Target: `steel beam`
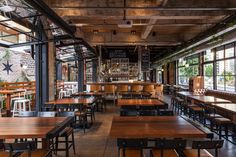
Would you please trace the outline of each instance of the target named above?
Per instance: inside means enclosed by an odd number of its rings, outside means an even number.
[[[25,0],[25,1],[37,10],[41,12],[43,14],[54,23],[59,27],[60,27],[73,38],[76,31],[76,28],[68,25],[64,20],[60,17],[45,3],[41,0]]]
[[[66,6],[64,7],[52,7],[52,9],[64,10],[71,9],[88,10],[123,10],[149,10],[166,11],[235,11],[236,9],[236,7],[154,7],[150,6],[142,7],[143,6],[137,7],[131,7],[127,6],[125,7],[121,6],[117,7],[107,6],[108,7],[96,6]]]

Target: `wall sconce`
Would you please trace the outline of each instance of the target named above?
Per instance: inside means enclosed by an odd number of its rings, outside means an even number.
[[[93,30],[93,31],[94,34],[98,34],[99,31],[97,30]]]
[[[131,34],[134,35],[136,34],[136,31],[135,30],[131,30]]]

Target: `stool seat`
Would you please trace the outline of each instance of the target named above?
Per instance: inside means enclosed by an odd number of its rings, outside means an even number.
[[[166,157],[179,157],[179,156],[175,150],[173,149],[167,149],[163,150],[163,156]],[[161,157],[161,150],[157,149],[152,149],[152,153],[153,157]]]
[[[138,149],[125,149],[125,157],[141,157],[145,157],[143,153],[143,156],[141,155],[141,151]],[[120,156],[118,157],[123,157],[123,149],[120,149]]]
[[[23,103],[24,102],[29,102],[31,100],[27,99],[18,99],[20,100],[15,100],[15,102]]]
[[[219,118],[223,118],[221,115],[217,114],[205,114],[205,117],[209,119]]]
[[[226,124],[232,124],[232,121],[230,119],[222,117],[223,118],[215,118],[215,121],[216,123],[221,125]]]
[[[187,149],[183,151],[186,157],[198,157],[198,150],[194,149]],[[201,150],[200,151],[200,157],[214,157],[214,156],[210,154],[207,150],[203,149]]]
[[[198,106],[191,106],[189,107],[191,110],[198,111],[203,111],[203,108]]]

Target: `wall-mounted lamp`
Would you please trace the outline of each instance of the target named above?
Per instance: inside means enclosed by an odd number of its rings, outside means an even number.
[[[131,34],[134,35],[136,34],[136,31],[135,30],[131,30]]]
[[[99,31],[97,30],[93,30],[93,31],[94,34],[98,34]]]

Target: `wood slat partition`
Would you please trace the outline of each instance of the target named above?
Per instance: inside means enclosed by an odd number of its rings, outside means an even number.
[[[5,90],[9,90],[22,89],[26,89],[31,91],[35,91],[36,87],[35,81],[30,81],[32,82],[4,82],[0,83],[0,87]]]

